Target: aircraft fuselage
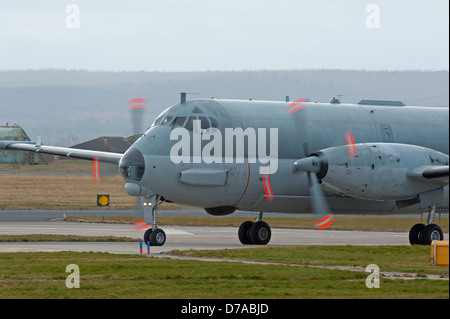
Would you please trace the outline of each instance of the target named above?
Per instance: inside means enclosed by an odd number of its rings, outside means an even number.
[[[361,151],[358,157],[355,145],[370,143],[404,144],[429,148],[448,161],[449,147],[449,108],[398,106],[382,106],[304,102],[250,101],[240,100],[198,99],[175,105],[162,112],[151,128],[127,151],[119,166],[128,168],[124,174],[129,194],[142,196],[161,195],[167,200],[182,204],[204,207],[234,207],[240,210],[268,212],[312,213],[306,173],[295,170],[293,165],[295,161],[321,150],[341,146],[348,153],[341,164],[348,166],[346,178],[352,179],[363,158]],[[361,196],[346,196],[327,192],[327,200],[333,213],[406,213],[427,210],[418,204],[399,209],[395,200],[389,198],[369,200]],[[383,154],[368,173],[389,175],[391,168],[389,161],[397,161],[397,168],[410,160],[399,155],[387,155]],[[444,189],[444,201],[441,206],[448,209],[448,185]],[[176,128],[185,128],[188,135],[173,135]],[[233,132],[243,133],[242,145]],[[198,120],[199,128],[192,127],[192,119]],[[270,167],[272,171],[268,174],[262,172]],[[186,141],[190,142],[188,146],[179,147]]]

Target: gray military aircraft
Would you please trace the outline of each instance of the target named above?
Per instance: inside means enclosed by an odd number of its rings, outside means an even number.
[[[149,228],[145,231],[144,240],[160,246],[166,242],[166,234],[157,225],[157,208],[166,201],[205,208],[207,213],[216,216],[228,215],[237,210],[256,212],[256,221],[246,221],[239,227],[238,236],[242,244],[267,244],[271,238],[271,227],[262,220],[263,212],[308,213],[317,215],[316,229],[323,230],[334,222],[333,214],[379,214],[428,213],[427,225],[420,223],[412,226],[409,236],[410,243],[428,245],[434,240],[443,240],[443,231],[434,222],[435,214],[449,211],[449,108],[407,106],[397,101],[364,100],[356,104],[345,104],[334,98],[330,103],[308,102],[305,98],[294,101],[272,101],[209,99],[186,100],[186,94],[182,93],[180,102],[162,112],[147,131],[123,154],[49,146],[33,142],[0,141],[0,149],[32,151],[117,164],[126,183],[124,188],[128,194],[139,198],[144,210],[144,219]]]

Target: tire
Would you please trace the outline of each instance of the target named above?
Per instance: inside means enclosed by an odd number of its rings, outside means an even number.
[[[251,228],[254,224],[254,222],[250,221],[246,221],[241,224],[239,228],[238,235],[240,242],[244,245],[246,245],[253,244],[253,243],[250,237],[250,230]]]
[[[271,238],[271,230],[270,226],[266,223],[262,221],[257,221],[251,228],[249,234],[253,244],[260,245],[264,245],[268,244]]]
[[[425,226],[424,224],[416,224],[410,229],[409,236],[409,241],[411,245],[415,245],[420,244],[420,235]]]
[[[444,238],[443,233],[441,227],[435,224],[431,224],[426,226],[425,227],[420,234],[419,238],[422,245],[431,245],[432,241],[437,240],[443,240]]]
[[[146,243],[150,241],[150,237],[153,230],[154,229],[150,228],[146,230],[143,237],[144,243]]]
[[[151,233],[150,238],[150,244],[154,246],[163,246],[166,240],[166,236],[165,232],[161,229],[156,229]]]

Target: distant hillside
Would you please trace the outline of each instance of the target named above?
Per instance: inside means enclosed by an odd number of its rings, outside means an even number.
[[[270,71],[200,72],[112,72],[77,70],[0,71],[0,125],[17,123],[22,125],[32,139],[37,135],[41,135],[43,143],[65,145],[75,138],[80,142],[100,136],[130,136],[131,132],[127,101],[132,98],[141,97],[148,99],[146,120],[149,125],[160,112],[169,106],[178,102],[179,98],[178,93],[182,91],[200,93],[187,98],[204,97],[283,100],[287,94],[293,99],[307,97],[313,101],[327,102],[335,95],[342,94],[344,102],[355,103],[362,99],[379,99],[402,100],[405,104],[448,107],[449,91],[449,72],[405,71],[392,72],[388,71],[301,70]]]

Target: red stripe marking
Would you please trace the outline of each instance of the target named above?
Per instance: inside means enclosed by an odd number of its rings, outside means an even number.
[[[324,224],[316,228],[316,230],[321,230],[325,229],[331,225],[334,221],[334,218],[331,219],[331,220]]]
[[[320,220],[316,221],[315,224],[319,224],[323,222],[332,216],[332,214],[330,214],[326,216]]]
[[[334,221],[333,214],[330,214],[328,215],[320,220],[319,220],[315,222],[317,231],[318,230],[322,230],[330,226]],[[323,225],[318,225],[321,224]],[[324,223],[325,222],[327,223]],[[325,224],[322,224],[323,223]]]
[[[346,133],[345,136],[346,140],[349,153],[349,157],[351,158],[352,156],[352,152],[349,139]]]
[[[290,115],[296,112],[297,111],[302,109],[306,107],[306,105],[301,105],[303,106],[300,106],[296,108],[291,110],[288,115]]]
[[[250,162],[248,162],[248,177],[246,186],[243,193],[239,199],[233,206],[236,206],[241,200],[245,194],[247,190],[249,184],[250,178]]]
[[[145,221],[145,219],[141,219],[143,220],[135,220],[132,222],[137,223],[144,223]]]
[[[94,183],[97,183],[97,174],[96,169],[97,171],[96,158],[98,157],[94,156],[93,161],[93,175]]]
[[[100,163],[100,157],[97,157],[96,169],[97,179],[100,184],[100,171],[99,167]]]
[[[290,103],[286,108],[287,109],[289,109],[299,104],[307,101],[307,98],[303,98],[299,99],[295,101]]]
[[[130,104],[141,103],[145,103],[148,101],[144,98],[133,98],[135,99],[131,99],[127,102]]]
[[[357,157],[357,152],[354,138],[351,131],[349,130],[348,132],[352,146],[353,150],[353,156],[356,157]]]
[[[270,203],[272,199],[271,198],[269,192],[268,194],[268,189],[266,183],[266,178],[264,174],[263,176],[263,184],[264,190],[266,197],[267,201]]]
[[[268,174],[266,179],[267,181],[269,193],[272,199],[273,199],[274,196],[273,193],[271,186],[270,179],[270,175]]]
[[[139,230],[146,229],[150,227],[152,225],[150,224],[145,224],[143,225],[137,225],[133,226],[134,229]]]
[[[146,107],[143,105],[133,105],[135,106],[131,106],[129,107],[130,111],[132,109],[143,109]]]

